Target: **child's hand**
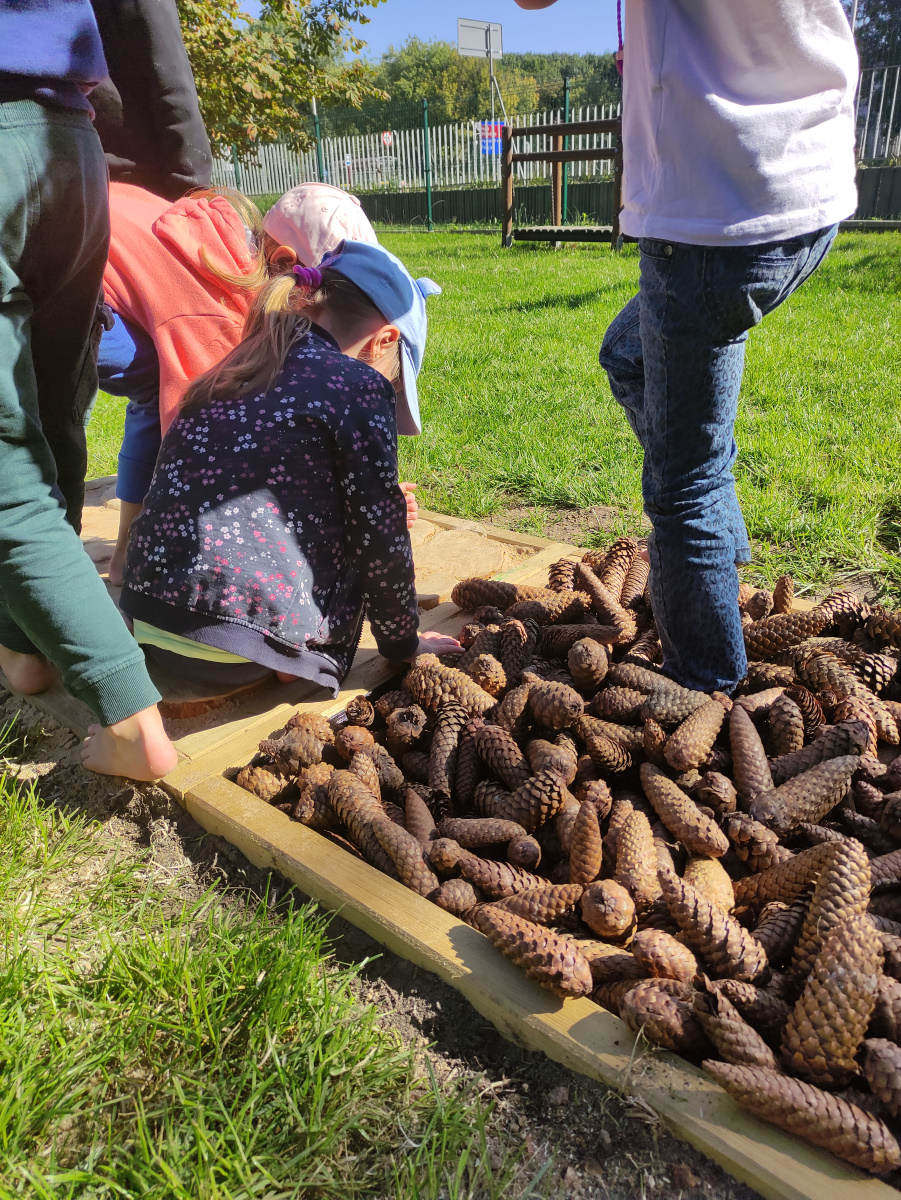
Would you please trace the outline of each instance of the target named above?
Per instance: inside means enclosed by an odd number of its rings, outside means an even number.
[[[434,631],[420,633],[418,649],[414,658],[421,654],[433,654],[438,656],[463,652],[463,647],[457,639]]]
[[[418,517],[418,506],[417,501],[413,493],[418,485],[410,482],[400,482],[399,487],[404,494],[407,510],[407,527],[411,529]]]

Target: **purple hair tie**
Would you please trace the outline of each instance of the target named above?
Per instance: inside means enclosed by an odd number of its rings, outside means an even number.
[[[296,277],[295,284],[305,286],[311,290],[316,291],[322,286],[322,276],[320,272],[317,268],[297,265],[293,267],[293,272]]]

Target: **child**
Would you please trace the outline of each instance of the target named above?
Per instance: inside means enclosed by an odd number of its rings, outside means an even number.
[[[405,502],[397,477],[397,435],[420,432],[416,380],[426,337],[425,296],[441,290],[429,280],[413,281],[399,260],[378,245],[349,242],[315,269],[299,267],[271,281],[256,297],[241,345],[188,388],[179,417],[165,437],[143,513],[135,521],[127,555],[121,603],[149,657],[198,681],[238,684],[275,670],[281,679],[305,678],[337,691],[352,662],[366,614],[381,654],[393,660],[411,660],[423,646],[438,654],[460,649],[455,639],[417,634],[418,616]]]

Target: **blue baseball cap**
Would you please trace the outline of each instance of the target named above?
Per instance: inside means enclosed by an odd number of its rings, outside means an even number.
[[[401,261],[381,245],[352,241],[346,241],[333,252],[325,256],[317,266],[321,269],[329,268],[343,275],[363,291],[382,314],[387,322],[396,326],[400,333],[401,378],[397,393],[397,433],[413,436],[422,433],[416,379],[422,362],[427,332],[426,297],[442,293],[441,287],[429,278],[413,279]]]

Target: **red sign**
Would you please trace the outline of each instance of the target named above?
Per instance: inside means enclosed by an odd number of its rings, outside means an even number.
[[[381,133],[381,141],[384,146],[389,147],[393,144],[393,132],[389,131],[386,131]]]

